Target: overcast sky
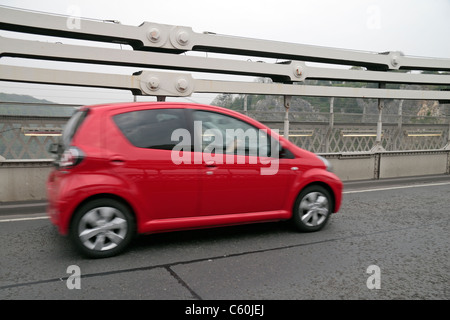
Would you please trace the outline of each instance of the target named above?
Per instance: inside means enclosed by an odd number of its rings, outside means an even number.
[[[157,1],[151,0],[140,1],[136,0],[119,1],[109,0],[38,0],[0,0],[0,5],[67,15],[78,15],[82,17],[102,20],[115,19],[123,24],[137,26],[146,21],[192,27],[195,32],[207,31],[229,35],[332,47],[376,52],[401,51],[406,55],[431,57],[450,58],[450,0],[283,0],[161,0]],[[89,99],[91,91],[85,88],[71,88],[45,89],[41,86],[28,85],[26,90],[36,96],[58,102],[91,103],[101,102],[99,97]],[[13,92],[22,93],[19,84],[0,82],[0,92]],[[113,93],[110,100],[130,100],[130,94]],[[209,98],[193,98],[196,102],[207,103]]]

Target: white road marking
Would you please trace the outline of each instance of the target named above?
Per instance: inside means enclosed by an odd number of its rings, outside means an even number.
[[[368,189],[358,190],[348,191],[344,191],[343,194],[347,194],[360,193],[378,191],[382,191],[400,189],[414,188],[423,187],[435,186],[450,185],[450,182],[441,182],[443,183],[438,183],[420,184],[416,185],[400,186],[388,187],[380,188]]]
[[[23,221],[38,220],[49,219],[49,217],[47,216],[34,216],[36,217],[32,217],[14,218],[0,219],[0,223],[5,222],[12,222]]]
[[[435,186],[450,185],[450,182],[443,182],[441,183],[435,183],[423,184],[404,186],[399,186],[379,188],[368,189],[348,191],[344,191],[343,194],[348,194],[359,193],[379,191],[383,191],[399,189],[415,188]],[[23,221],[38,220],[49,219],[49,217],[45,214],[42,213],[38,215],[40,216],[28,217],[18,218],[14,218],[0,219],[0,223],[5,222],[14,222]]]
[[[34,207],[38,207],[47,206],[47,204],[45,203],[31,203],[27,204],[23,204],[5,205],[0,205],[0,209],[10,209],[19,208]]]

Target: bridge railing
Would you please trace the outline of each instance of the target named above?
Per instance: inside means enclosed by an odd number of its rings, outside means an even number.
[[[44,41],[20,39],[9,32],[8,37],[0,36],[0,62],[5,58],[17,58],[28,61],[55,61],[92,65],[91,72],[76,71],[72,69],[50,69],[0,63],[0,81],[116,89],[131,91],[134,95],[156,96],[159,101],[169,97],[188,97],[196,93],[218,93],[283,96],[283,113],[272,113],[283,124],[282,131],[286,138],[296,137],[295,133],[290,133],[290,126],[297,130],[296,123],[320,121],[328,122],[327,133],[311,145],[321,147],[312,151],[342,151],[338,148],[329,148],[333,144],[339,146],[343,144],[337,140],[338,132],[335,128],[340,123],[347,122],[364,124],[376,122],[375,137],[370,150],[385,150],[387,131],[382,125],[396,120],[399,128],[414,121],[427,122],[432,118],[412,118],[399,114],[391,116],[384,111],[385,99],[410,100],[432,100],[447,104],[450,100],[450,59],[407,56],[399,51],[377,53],[324,47],[223,35],[208,32],[198,33],[189,27],[145,22],[138,26],[123,25],[115,22],[86,19],[0,7],[0,29],[28,34],[47,36]],[[376,99],[378,112],[375,116],[364,114],[343,115],[330,109],[330,113],[320,114],[295,113],[289,110],[292,96],[301,96],[342,98]],[[135,67],[136,71],[129,75],[118,71],[107,73],[97,72],[95,66]],[[100,43],[116,43],[126,45],[125,49],[106,47]],[[61,38],[84,41],[83,44],[63,44]],[[443,148],[449,138],[448,129],[442,130]],[[435,125],[448,124],[448,117],[433,120]],[[230,79],[229,75],[251,77],[251,81]],[[256,82],[252,77],[270,78],[270,81]],[[371,85],[358,87],[353,84],[363,82]],[[406,135],[401,129],[392,136]],[[336,81],[342,81],[337,87],[331,84]],[[321,79],[320,85],[314,82]]]
[[[290,141],[307,150],[318,153],[369,152],[376,146],[377,128],[377,114],[342,114],[334,115],[334,123],[330,123],[331,115],[327,113],[317,113],[289,112],[290,123],[289,134]],[[70,113],[53,116],[47,115],[36,116],[32,114],[20,115],[2,114],[2,103],[0,103],[0,156],[10,160],[33,159],[43,159],[53,157],[47,151],[49,144],[57,142]],[[381,145],[386,151],[429,150],[441,149],[447,146],[449,134],[449,126],[445,117],[410,117],[411,121],[398,122],[398,116],[384,114],[381,141]],[[284,112],[265,112],[253,111],[247,113],[252,117],[262,122],[273,129],[277,129],[284,135]],[[55,110],[57,106],[47,105],[48,109]]]

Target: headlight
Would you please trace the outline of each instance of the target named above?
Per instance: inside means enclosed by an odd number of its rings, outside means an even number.
[[[333,168],[331,163],[325,158],[321,156],[317,155],[317,156],[321,161],[322,159],[322,161],[326,167],[326,170],[330,172],[333,172]]]

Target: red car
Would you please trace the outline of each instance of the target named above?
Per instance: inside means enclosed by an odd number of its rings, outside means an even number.
[[[332,213],[339,211],[342,194],[342,182],[331,170],[327,160],[296,146],[259,122],[237,112],[217,107],[192,104],[161,102],[146,102],[85,106],[76,111],[66,125],[59,143],[51,146],[50,151],[56,154],[55,169],[50,173],[47,184],[49,216],[61,234],[69,236],[77,248],[85,255],[96,258],[112,256],[124,250],[135,235],[180,230],[292,219],[295,226],[302,231],[317,231],[324,227]]]

